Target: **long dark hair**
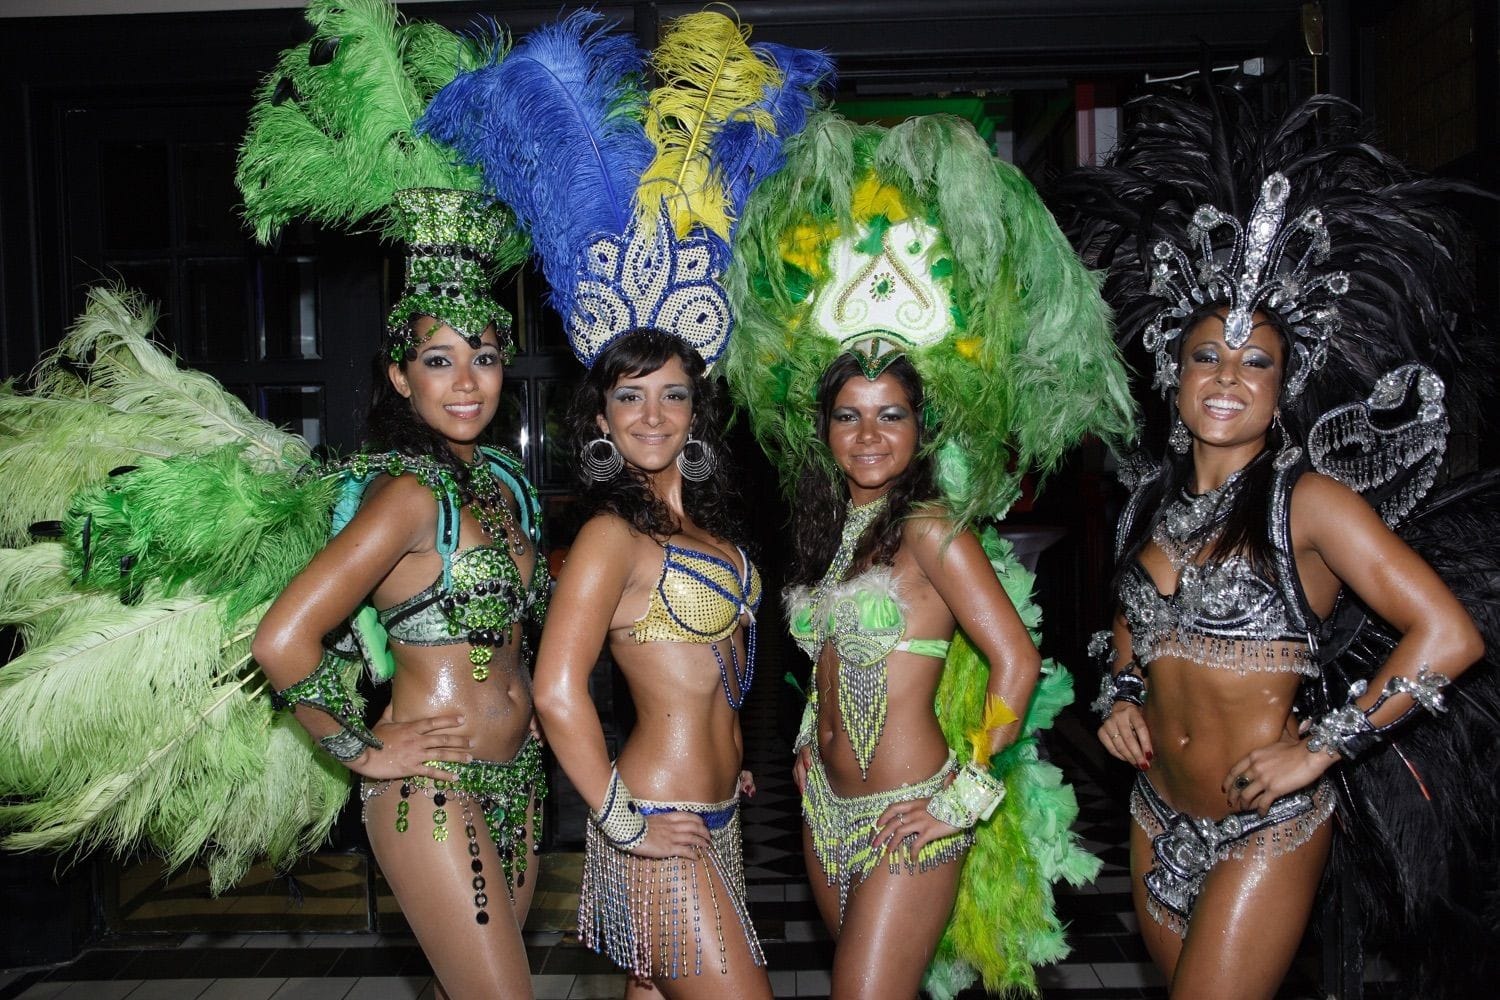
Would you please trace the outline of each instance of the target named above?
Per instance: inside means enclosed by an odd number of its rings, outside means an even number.
[[[868,529],[855,554],[855,567],[892,564],[901,540],[902,524],[915,507],[939,497],[931,458],[926,449],[925,396],[920,375],[904,356],[892,362],[884,371],[894,377],[904,390],[918,430],[912,462],[891,483],[888,506]],[[791,582],[809,585],[820,580],[836,553],[846,517],[847,483],[841,471],[830,461],[815,459],[805,464],[796,483],[794,517],[795,562]],[[852,354],[843,353],[824,372],[817,390],[816,435],[825,446],[834,403],[844,384],[854,377],[865,377],[859,362]]]
[[[717,456],[712,473],[702,483],[683,479],[683,507],[694,523],[715,536],[741,545],[745,540],[731,503],[732,472],[721,436],[724,414],[719,381],[708,376],[702,356],[680,338],[657,330],[642,328],[621,336],[598,356],[573,399],[569,419],[575,452],[579,452],[600,435],[596,418],[604,412],[607,395],[620,379],[649,375],[676,357],[691,381],[693,410],[692,435]],[[645,473],[628,465],[610,479],[595,482],[581,475],[580,514],[584,520],[600,512],[614,513],[637,531],[660,540],[679,532],[682,526],[661,498],[653,491]]]
[[[375,359],[376,375],[371,403],[366,416],[366,437],[361,449],[374,452],[394,451],[404,455],[424,458],[449,469],[453,474],[458,485],[461,499],[465,504],[473,499],[469,484],[470,468],[452,450],[446,438],[419,418],[413,408],[410,399],[397,392],[388,375],[389,356],[383,353]],[[403,373],[413,361],[403,360],[398,363]]]
[[[1208,551],[1208,562],[1219,562],[1237,554],[1245,558],[1265,577],[1274,581],[1276,564],[1269,520],[1276,457],[1287,443],[1296,443],[1302,439],[1289,408],[1278,408],[1279,419],[1272,422],[1261,450],[1242,470],[1222,530]],[[1192,450],[1180,455],[1168,447],[1164,454],[1161,476],[1145,486],[1136,506],[1138,513],[1126,538],[1116,571],[1115,592],[1121,583],[1125,569],[1132,564],[1151,537],[1166,504],[1193,482]],[[1283,392],[1294,361],[1282,319],[1261,308],[1277,332],[1283,347],[1282,379],[1277,393]],[[1184,324],[1185,332],[1179,342],[1179,353],[1198,321],[1225,308],[1225,302],[1204,306]],[[1169,401],[1173,421],[1176,417],[1177,397],[1174,392]]]

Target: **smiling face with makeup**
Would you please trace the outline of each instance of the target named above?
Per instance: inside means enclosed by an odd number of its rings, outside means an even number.
[[[499,341],[493,328],[486,329],[477,348],[445,324],[424,316],[416,320],[418,347],[415,358],[402,365],[393,363],[388,368],[389,379],[398,393],[408,399],[417,418],[445,438],[453,452],[466,461],[471,459],[478,439],[497,413],[503,379],[502,360]]]
[[[911,464],[918,442],[917,415],[904,387],[888,370],[873,381],[858,376],[847,379],[837,392],[828,416],[827,442],[837,464],[844,473],[851,498],[857,505],[867,503],[884,494]]]
[[[1177,404],[1179,415],[1194,439],[1195,455],[1204,447],[1245,452],[1243,465],[1261,451],[1278,406],[1285,367],[1285,345],[1277,329],[1265,314],[1256,313],[1250,337],[1240,349],[1233,349],[1225,342],[1223,310],[1200,319],[1187,333],[1182,347]]]
[[[598,429],[613,441],[626,463],[647,473],[661,472],[673,464],[685,445],[693,424],[694,408],[693,382],[679,357],[673,354],[659,367],[648,373],[622,374],[604,394],[604,411],[597,418]]]

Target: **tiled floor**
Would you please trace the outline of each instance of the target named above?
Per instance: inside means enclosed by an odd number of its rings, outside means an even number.
[[[58,968],[0,973],[0,998],[91,1000],[292,1000],[408,1000],[433,996],[430,968],[410,937],[402,935],[219,933],[162,935],[109,942]],[[1163,985],[1137,937],[1126,872],[1124,791],[1129,776],[1108,767],[1079,723],[1065,716],[1050,743],[1051,753],[1077,787],[1081,809],[1079,832],[1106,863],[1094,885],[1060,895],[1059,910],[1069,923],[1073,953],[1066,962],[1040,971],[1044,1000],[1105,1000],[1166,997]],[[765,947],[773,989],[778,997],[827,997],[831,947],[808,894],[800,852],[798,804],[790,781],[785,736],[775,730],[775,686],[763,683],[745,714],[747,755],[761,789],[744,814],[751,913]],[[526,936],[537,998],[619,997],[625,981],[607,960],[579,946],[570,929],[580,862],[578,855],[548,854]],[[1286,1000],[1319,996],[1313,981],[1299,968],[1279,995]]]

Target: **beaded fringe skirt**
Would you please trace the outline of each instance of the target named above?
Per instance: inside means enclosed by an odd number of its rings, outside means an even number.
[[[704,971],[704,933],[710,934],[720,972],[727,973],[726,924],[738,923],[755,965],[764,965],[764,955],[750,919],[745,897],[743,849],[738,798],[714,804],[635,800],[644,815],[676,811],[702,814],[709,829],[712,848],[691,858],[650,859],[630,854],[614,846],[592,822],[587,823],[585,859],[578,914],[579,939],[639,979],[672,979]]]
[[[933,796],[945,786],[947,777],[957,769],[956,756],[950,751],[948,760],[937,773],[923,781],[865,795],[844,797],[832,791],[814,741],[803,801],[803,815],[809,826],[813,847],[830,885],[839,887],[841,921],[849,894],[855,884],[867,877],[881,861],[882,851],[870,843],[879,818],[891,804]],[[897,873],[903,866],[908,873],[924,872],[962,857],[973,844],[973,831],[966,831],[926,844],[914,859],[907,850],[892,850],[884,855],[891,873]]]

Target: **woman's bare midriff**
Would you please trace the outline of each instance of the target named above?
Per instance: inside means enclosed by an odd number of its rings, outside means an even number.
[[[1230,767],[1254,749],[1276,742],[1284,733],[1296,733],[1291,710],[1302,676],[1291,672],[1246,672],[1212,668],[1185,659],[1164,657],[1150,663],[1147,699],[1144,712],[1154,756],[1148,775],[1154,787],[1172,807],[1203,818],[1219,819],[1230,812],[1222,786]]]
[[[840,796],[858,796],[886,790],[928,779],[945,764],[949,750],[933,710],[934,700],[944,661],[900,651],[891,653],[886,662],[888,706],[886,722],[866,778],[862,778],[843,720],[837,694],[838,660],[831,646],[825,646],[818,668],[820,714],[817,733],[819,753],[833,791]]]
[[[462,715],[466,721],[460,732],[474,741],[473,754],[476,759],[505,762],[511,758],[526,739],[532,714],[531,684],[529,674],[519,666],[519,646],[516,640],[494,649],[488,678],[481,682],[474,681],[468,643],[437,646],[415,646],[391,642],[397,665],[392,684],[391,712],[393,721],[399,722],[445,715]]]
[[[624,629],[611,637],[610,650],[628,683],[638,719],[617,759],[620,776],[636,798],[663,801],[719,802],[734,796],[743,757],[743,743],[738,714],[728,705],[713,649],[706,644],[671,642],[636,643]],[[734,643],[736,660],[745,663],[744,629],[717,645],[727,667],[730,662],[730,641]]]

